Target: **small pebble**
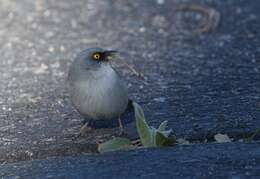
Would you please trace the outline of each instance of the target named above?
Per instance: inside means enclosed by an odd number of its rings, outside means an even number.
[[[53,51],[54,53],[55,48],[54,50],[54,46],[53,48],[52,46],[48,48],[48,51],[52,53]]]
[[[66,49],[65,48],[62,44],[60,47],[60,51],[63,52],[65,52]]]
[[[160,5],[164,4],[165,1],[163,0],[155,0],[158,2],[156,3]]]
[[[160,97],[152,99],[157,102],[165,102],[166,100],[166,98],[164,97]]]
[[[146,31],[145,27],[142,27],[138,30],[141,32],[145,32]]]

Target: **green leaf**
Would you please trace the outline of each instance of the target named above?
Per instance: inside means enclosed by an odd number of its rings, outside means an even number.
[[[160,124],[160,125],[158,129],[158,131],[162,131],[161,132],[165,130],[167,126],[168,121],[166,120],[164,121]]]
[[[260,128],[258,128],[250,137],[243,139],[247,142],[252,142],[256,136],[260,133]]]
[[[143,145],[143,146],[148,147],[152,147],[153,145],[152,138],[152,134],[150,128],[147,123],[145,119],[144,114],[142,109],[137,103],[133,103],[135,113],[136,125],[139,136]]]
[[[167,137],[162,133],[158,131],[157,131],[155,136],[156,146],[157,147],[162,147],[171,145],[175,143],[175,140],[171,138]]]
[[[98,145],[98,150],[100,153],[109,152],[122,149],[130,148],[131,146],[131,141],[129,139],[125,138],[121,138],[117,137],[119,138],[115,138],[105,142]]]
[[[170,130],[158,131],[161,133],[166,137],[169,137],[172,132],[172,129],[168,129]]]
[[[151,139],[151,143],[150,147],[156,147],[156,142],[155,138],[157,131],[158,130],[153,127],[150,128]]]

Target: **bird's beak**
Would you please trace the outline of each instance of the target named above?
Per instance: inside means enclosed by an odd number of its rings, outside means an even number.
[[[105,56],[105,59],[108,61],[112,60],[114,57],[118,52],[114,50],[109,50],[104,52]]]

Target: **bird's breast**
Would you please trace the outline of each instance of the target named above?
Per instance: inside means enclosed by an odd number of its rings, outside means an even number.
[[[124,83],[113,69],[111,68],[112,67],[92,72],[86,80],[76,82],[71,84],[70,90],[72,101],[78,111],[84,116],[88,118],[97,119],[109,119],[113,118],[118,117],[124,112],[127,106],[128,102],[127,88]]]

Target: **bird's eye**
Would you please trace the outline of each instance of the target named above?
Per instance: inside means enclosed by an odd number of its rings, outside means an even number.
[[[101,56],[99,53],[95,53],[93,56],[93,57],[95,60],[99,60]]]

